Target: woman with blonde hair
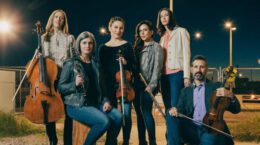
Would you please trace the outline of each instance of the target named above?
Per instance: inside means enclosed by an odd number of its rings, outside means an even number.
[[[127,70],[133,72],[134,68],[134,59],[135,59],[132,45],[127,41],[123,39],[123,35],[125,28],[125,23],[124,19],[120,17],[115,16],[110,19],[108,26],[110,34],[111,37],[109,41],[99,47],[99,50],[97,54],[97,57],[99,61],[104,79],[106,84],[104,89],[107,97],[109,97],[111,101],[112,106],[116,108],[117,108],[117,101],[116,92],[119,86],[117,82],[115,77],[116,73],[120,70],[119,65],[119,61],[121,61],[125,70]],[[131,106],[132,102],[126,101],[124,101],[124,115],[125,123],[123,127],[123,145],[127,145],[129,144],[130,134],[132,126],[131,113]]]
[[[72,57],[72,53],[73,51],[72,49],[75,41],[74,36],[69,34],[68,29],[68,22],[66,13],[63,10],[60,9],[53,11],[48,20],[46,27],[46,31],[42,36],[42,51],[43,49],[42,55],[44,55],[44,57],[48,57],[54,60],[58,67],[59,72],[57,80],[59,79],[59,75],[61,71],[63,64],[64,61]],[[64,144],[67,145],[71,145],[72,143],[72,119],[66,115],[64,126]],[[46,131],[51,145],[56,145],[58,141],[56,133],[56,127],[55,122],[48,122],[46,125]],[[57,89],[57,82],[55,82],[55,86]],[[66,114],[66,110],[65,109],[65,114]]]

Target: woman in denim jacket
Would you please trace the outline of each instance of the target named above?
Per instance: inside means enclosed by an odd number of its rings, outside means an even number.
[[[107,136],[106,145],[116,145],[116,139],[119,133],[122,122],[122,115],[115,109],[111,107],[109,100],[102,96],[101,85],[101,80],[99,76],[98,66],[97,65],[92,57],[92,53],[94,52],[96,45],[95,39],[92,33],[88,32],[82,32],[78,37],[76,41],[76,48],[80,55],[65,62],[64,65],[59,82],[59,89],[60,93],[64,96],[67,112],[70,117],[90,127],[91,128],[85,141],[84,145],[93,145],[107,130]]]
[[[141,110],[148,133],[149,137],[149,144],[152,145],[156,145],[155,126],[154,117],[153,119],[152,112],[152,108],[153,102],[148,92],[152,92],[152,93],[156,94],[158,90],[158,85],[163,65],[163,54],[162,49],[158,43],[153,40],[153,36],[154,32],[152,24],[150,21],[144,20],[146,21],[142,21],[137,25],[135,35],[136,39],[135,40],[135,46],[134,46],[137,59],[138,71],[141,73],[148,84],[148,86],[145,86],[144,83],[139,80],[138,79],[137,88],[137,93],[135,94],[139,95],[141,104]]]

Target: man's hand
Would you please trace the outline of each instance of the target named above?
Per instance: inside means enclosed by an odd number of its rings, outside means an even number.
[[[110,111],[112,107],[111,107],[110,103],[106,102],[105,102],[103,106],[103,111],[105,112]]]
[[[170,117],[171,116],[179,117],[178,116],[177,108],[173,107],[169,110]]]
[[[216,94],[217,97],[228,97],[232,99],[234,96],[234,94],[228,90],[222,87],[223,88],[218,88]]]

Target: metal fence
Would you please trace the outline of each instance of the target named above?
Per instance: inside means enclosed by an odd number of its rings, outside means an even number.
[[[247,67],[249,68],[238,68],[238,75],[236,81],[236,87],[233,91],[237,94],[260,94],[260,68],[251,68]],[[29,94],[30,85],[27,80],[26,78],[19,91],[15,97],[15,110],[18,114],[18,112],[23,112],[23,108],[26,96]],[[222,82],[223,80],[223,72],[224,68],[220,67],[218,68],[209,68],[208,75],[207,73],[207,78],[214,81],[218,81]],[[16,75],[16,90],[25,72],[25,67],[0,67],[0,70],[10,71],[14,71]],[[162,101],[159,102],[162,103]],[[162,97],[157,97],[160,98]]]

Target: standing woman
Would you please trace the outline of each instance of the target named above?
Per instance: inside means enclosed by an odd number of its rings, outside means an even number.
[[[53,59],[58,66],[59,73],[58,74],[58,78],[61,71],[62,66],[64,61],[72,56],[72,52],[71,48],[73,47],[75,41],[74,36],[69,34],[68,29],[68,22],[66,14],[63,10],[60,9],[53,11],[48,20],[46,27],[46,32],[42,37],[43,56]],[[71,145],[72,143],[72,120],[66,115],[65,120],[64,127],[64,144],[67,145]],[[51,145],[56,145],[58,141],[56,133],[56,127],[55,122],[51,122],[46,124],[46,131]],[[55,86],[57,89],[57,84],[55,81]]]
[[[82,32],[78,37],[76,41],[76,48],[80,54],[80,55],[69,60],[65,62],[61,75],[59,82],[59,90],[64,96],[68,115],[72,118],[84,124],[89,126],[91,128],[85,141],[84,145],[94,145],[97,140],[107,131],[106,145],[117,145],[116,139],[119,133],[121,127],[122,121],[122,117],[121,113],[110,105],[110,101],[102,95],[101,89],[102,81],[99,74],[98,66],[92,57],[92,55],[95,49],[96,45],[95,39],[93,34],[89,32]]]
[[[104,76],[105,84],[106,84],[104,90],[105,88],[106,95],[110,98],[112,106],[117,108],[117,101],[116,92],[119,86],[117,82],[116,81],[116,72],[120,71],[119,65],[119,61],[121,61],[125,70],[129,70],[129,71],[133,72],[134,66],[134,54],[133,49],[131,44],[122,38],[124,31],[125,25],[125,21],[120,17],[115,16],[110,19],[108,27],[110,32],[111,37],[109,41],[103,45],[100,46],[99,51],[97,57],[101,66],[100,66],[102,70],[102,75]],[[124,111],[125,115],[123,116],[125,120],[125,123],[123,127],[123,138],[124,142],[123,145],[127,145],[129,144],[130,134],[132,126],[131,113],[131,102],[124,101]],[[118,56],[119,52],[121,52],[122,56],[120,57]]]
[[[164,63],[163,74],[161,80],[161,86],[163,99],[166,110],[166,118],[167,130],[171,129],[172,122],[167,119],[169,115],[167,110],[177,105],[181,89],[185,86],[186,87],[190,85],[190,38],[189,34],[187,30],[177,25],[174,17],[172,12],[167,8],[163,8],[158,12],[157,25],[157,30],[159,35],[161,36],[160,43],[164,51]],[[167,134],[168,144],[173,138],[171,134]]]
[[[142,21],[137,25],[135,35],[135,46],[134,46],[138,64],[138,69],[141,74],[142,74],[148,85],[149,86],[145,86],[144,83],[139,80],[139,90],[137,95],[140,97],[141,101],[141,108],[145,123],[146,127],[148,131],[149,139],[149,144],[152,145],[156,145],[155,124],[154,119],[152,115],[152,108],[153,102],[148,92],[153,92],[151,93],[156,94],[158,91],[158,86],[160,78],[163,65],[163,52],[161,47],[159,43],[158,43],[153,40],[153,36],[154,32],[152,24],[150,21],[144,20],[146,21]]]

